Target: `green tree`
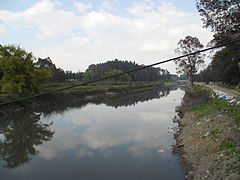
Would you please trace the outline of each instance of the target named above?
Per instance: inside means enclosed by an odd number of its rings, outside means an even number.
[[[239,0],[197,0],[197,7],[199,12],[202,17],[203,23],[204,23],[204,27],[209,28],[214,32],[214,38],[211,42],[217,45],[236,40],[240,40],[240,5]],[[235,84],[239,84],[240,75],[240,71],[238,67],[238,63],[240,62],[240,50],[239,41],[228,45],[220,50],[213,56],[212,61],[210,65],[211,66],[208,70],[208,74],[212,81],[221,81],[225,83]],[[205,79],[208,81],[210,79]]]
[[[93,72],[89,70],[87,71],[83,74],[83,79],[88,81],[89,80],[93,80]]]
[[[204,62],[204,54],[199,53],[176,60],[175,62],[177,65],[177,71],[178,73],[182,73],[187,76],[191,83],[192,86],[193,84],[194,76],[197,72],[199,68]],[[186,36],[185,38],[180,40],[178,43],[178,47],[175,51],[184,55],[186,55],[200,50],[204,47],[200,42],[198,38],[190,36]]]
[[[138,68],[142,67],[145,65],[140,65],[134,62],[128,61],[123,61],[116,59],[115,60],[104,62],[106,63],[94,64],[90,65],[86,71],[90,71],[93,73],[93,77],[94,79],[99,78],[104,76],[106,72],[113,70],[119,70],[123,72],[129,71]],[[142,71],[137,71],[133,73],[128,74],[129,78],[130,76],[131,81],[152,81],[165,80],[170,77],[169,76],[161,73],[162,69],[153,67],[149,67],[149,68],[141,70]]]
[[[131,79],[129,75],[125,74],[122,74],[124,75],[114,77],[112,78],[108,78],[113,81],[117,81],[126,82],[131,80],[129,79]],[[115,69],[113,70],[112,70],[105,72],[104,77],[109,76],[117,75],[118,74],[123,73],[123,71]]]
[[[1,46],[0,49],[0,66],[3,73],[3,76],[0,82],[1,82],[2,86],[2,90],[6,92],[13,93],[17,94],[21,96],[27,95],[31,95],[39,92],[39,88],[41,84],[51,77],[51,71],[47,68],[45,68],[39,67],[38,63],[34,63],[34,56],[18,46],[11,45],[9,46]]]
[[[211,28],[213,32],[215,32],[219,34],[228,34],[239,33],[240,31],[240,5],[239,0],[198,0],[197,3],[197,8],[200,14],[203,18],[204,25],[205,27],[209,27]]]

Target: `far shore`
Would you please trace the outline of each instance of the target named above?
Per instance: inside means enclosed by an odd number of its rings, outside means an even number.
[[[80,98],[83,100],[88,100],[103,97],[114,97],[130,93],[135,93],[154,90],[155,89],[162,88],[170,86],[178,85],[178,83],[176,82],[136,82],[132,83],[124,83],[98,84],[86,86],[81,86],[77,87],[54,94],[54,96],[59,96],[64,99],[65,98]],[[42,105],[42,99],[46,100],[46,98],[50,100],[52,95],[47,95],[47,97],[37,98],[30,100],[25,101],[7,105],[0,108],[0,116],[6,115],[10,113],[15,113],[17,112],[26,110],[26,108],[30,109],[34,109]],[[59,86],[53,86],[49,85],[42,88],[42,91],[45,92],[60,89],[67,86],[68,85],[70,85],[65,83],[64,85],[60,84],[56,84]],[[9,94],[0,94],[0,102],[5,102],[17,98],[16,96]]]

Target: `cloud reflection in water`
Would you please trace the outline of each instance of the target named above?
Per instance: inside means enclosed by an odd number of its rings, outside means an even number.
[[[172,136],[167,133],[167,128],[174,126],[172,120],[174,113],[174,108],[180,104],[180,99],[183,95],[184,91],[180,90],[171,91],[169,95],[161,97],[161,99],[156,99],[146,102],[134,104],[136,106],[120,107],[116,108],[103,104],[99,105],[93,104],[89,104],[80,109],[76,108],[70,109],[62,114],[49,114],[41,119],[43,122],[50,118],[54,122],[51,128],[55,131],[54,137],[51,142],[47,142],[37,147],[39,151],[39,156],[47,160],[63,157],[65,152],[69,150],[76,150],[75,155],[76,157],[81,158],[87,156],[93,156],[93,153],[100,152],[104,158],[109,158],[113,156],[113,149],[117,147],[123,147],[124,151],[129,154],[134,158],[143,158],[147,159],[153,157],[158,154],[164,158],[164,156],[168,157],[171,153],[171,145],[170,140],[173,144]],[[164,152],[160,153],[160,149],[164,149]],[[162,92],[157,93],[162,94]]]

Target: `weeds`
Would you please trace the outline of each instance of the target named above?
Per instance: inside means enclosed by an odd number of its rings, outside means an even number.
[[[236,148],[238,147],[237,146],[234,142],[230,141],[226,141],[222,143],[220,147],[220,150],[224,150],[225,151],[225,155],[229,158],[226,159],[230,160],[230,163],[227,164],[228,167],[227,172],[230,173],[228,172],[236,173],[240,174],[240,150]]]
[[[235,147],[237,145],[233,142],[231,141],[228,141],[224,142],[221,144],[220,149],[223,149],[221,150],[226,149],[230,149]]]
[[[197,106],[194,107],[190,110],[196,114],[196,118],[203,118],[204,116],[218,114],[225,114],[234,119],[238,127],[240,126],[240,106],[234,105],[232,105],[229,101],[222,99],[217,98],[214,94],[214,93],[210,91],[199,85],[193,86],[193,90],[207,94],[210,98],[207,102]],[[240,174],[240,149],[239,144],[230,140],[222,142],[220,146],[219,144],[218,151],[219,151],[225,156],[225,160],[227,160],[227,173],[236,173]],[[206,135],[199,137],[202,139],[206,139],[216,141],[220,135],[223,131],[222,129],[212,129]],[[237,133],[238,128],[234,129]],[[224,130],[225,134],[228,132]]]
[[[214,141],[216,141],[218,138],[218,136],[216,136],[224,131],[221,129],[212,129],[214,130],[210,130],[209,133],[211,135],[210,139]]]
[[[203,92],[204,93],[210,95],[214,94],[213,93],[212,91],[207,89],[200,85],[194,85],[193,88],[195,91]]]
[[[207,102],[198,106],[193,107],[191,111],[197,113],[196,117],[198,118],[202,118],[207,115],[215,111],[222,111],[226,112],[229,116],[235,119],[237,126],[240,126],[240,106],[233,105],[226,101],[226,100],[215,98],[217,97],[213,97]],[[198,86],[197,89],[201,90],[205,88],[200,88]],[[195,86],[194,87],[196,88]]]

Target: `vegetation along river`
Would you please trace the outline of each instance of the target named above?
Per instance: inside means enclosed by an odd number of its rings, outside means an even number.
[[[172,153],[172,146],[175,142],[171,128],[177,127],[177,123],[174,122],[175,110],[176,106],[181,105],[181,99],[184,94],[184,87],[173,86],[167,88],[135,94],[131,94],[113,98],[104,98],[89,102],[84,102],[73,100],[72,104],[68,102],[70,99],[56,103],[54,107],[50,108],[46,105],[37,111],[20,112],[0,118],[0,179],[9,180],[16,179],[21,180],[32,179],[36,180],[49,179],[73,179],[94,180],[98,179],[113,180],[165,180],[184,179],[184,174],[179,161],[179,157]]]

